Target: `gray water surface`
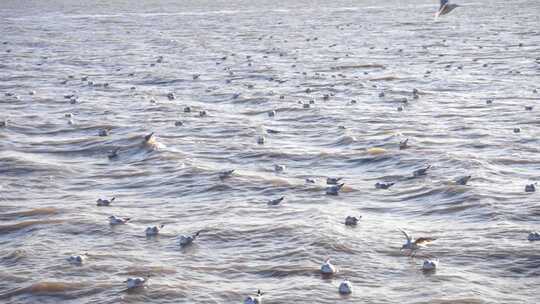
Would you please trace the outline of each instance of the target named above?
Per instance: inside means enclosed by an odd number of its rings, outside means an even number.
[[[8,122],[0,131],[0,303],[238,303],[258,289],[265,291],[265,303],[537,303],[540,272],[540,242],[527,242],[528,232],[540,229],[539,193],[524,193],[525,185],[540,180],[540,101],[540,38],[540,2],[533,0],[460,1],[463,6],[435,21],[436,1],[242,1],[86,1],[2,1],[0,7],[0,119]],[[404,241],[398,226],[418,236],[434,236],[438,240],[412,258],[399,251]],[[338,197],[325,195],[325,177],[339,177],[347,184]],[[147,288],[126,293],[125,278],[151,275]],[[341,271],[332,279],[322,279],[318,267],[327,256]],[[425,255],[440,258],[439,270],[427,275],[420,270]],[[192,247],[179,248],[177,235],[203,231]],[[347,277],[356,288],[350,297],[340,297],[337,285]],[[107,218],[111,214],[133,218],[128,225],[110,227]],[[86,263],[78,267],[66,262],[68,255],[89,253]],[[165,223],[161,236],[145,238],[145,227]],[[427,176],[410,180],[413,171],[428,164],[433,165]],[[347,227],[342,223],[347,215],[363,216],[357,227]],[[110,207],[96,207],[96,198],[117,197]],[[453,179],[465,175],[473,175],[467,187],[453,184]],[[396,181],[390,190],[376,190],[375,182]],[[142,136],[155,131],[156,144],[144,145]],[[236,169],[232,179],[219,180],[219,171]],[[266,201],[285,196],[281,206],[267,206]],[[398,143],[407,137],[411,148],[399,151]],[[273,171],[274,163],[287,166],[281,174]],[[110,129],[110,136],[97,136],[100,129]],[[266,144],[257,145],[257,137],[265,135]],[[74,105],[64,95],[77,95]],[[106,157],[119,148],[116,160]],[[419,89],[419,99],[413,98],[412,89]],[[316,102],[306,109],[301,105],[312,100]],[[273,119],[266,113],[276,109]]]

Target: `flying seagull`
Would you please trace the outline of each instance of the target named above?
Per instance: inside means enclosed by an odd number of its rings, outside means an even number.
[[[456,4],[449,3],[449,0],[440,0],[440,7],[436,14],[436,17],[438,17],[441,15],[445,15],[449,13],[456,8],[460,6]]]

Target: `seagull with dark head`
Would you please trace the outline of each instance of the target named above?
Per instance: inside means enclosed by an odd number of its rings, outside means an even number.
[[[189,236],[183,235],[182,234],[179,238],[179,243],[181,247],[184,247],[189,245],[193,243],[193,242],[199,235],[201,231],[198,231],[194,234]]]
[[[341,184],[333,185],[332,185],[326,188],[326,194],[329,195],[338,195],[339,191],[341,190],[344,185],[344,183],[339,183]]]
[[[422,168],[414,171],[413,173],[413,177],[418,177],[427,175],[427,171],[431,168],[431,165],[428,165],[424,168]]]
[[[283,201],[285,197],[283,195],[282,197],[268,201],[267,204],[268,205],[270,206],[274,206],[278,205]]]
[[[223,171],[219,173],[219,177],[221,180],[231,177],[232,175],[235,171],[234,169],[231,170]]]
[[[244,304],[262,304],[262,297],[264,293],[259,290],[255,296],[251,296],[247,297],[244,301]]]
[[[455,180],[455,183],[458,185],[467,185],[468,181],[470,180],[472,176],[470,175],[466,175],[468,176],[463,176]]]

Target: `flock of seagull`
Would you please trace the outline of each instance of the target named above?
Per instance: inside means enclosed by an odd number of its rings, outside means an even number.
[[[405,239],[405,243],[401,246],[401,251],[405,252],[412,257],[415,257],[416,252],[437,239],[433,237],[420,237],[415,239],[406,231],[399,228]],[[327,177],[325,195],[338,195],[345,184],[340,177]],[[323,277],[328,278],[338,273],[338,268],[331,263],[331,258],[326,258],[320,267],[320,272]],[[125,281],[128,290],[146,286],[150,277],[130,277]],[[437,17],[448,14],[460,5],[450,3],[446,0],[441,0],[439,9],[435,15]],[[179,236],[178,243],[181,247],[189,246],[195,241],[202,231],[198,231],[192,234]],[[435,271],[439,266],[439,260],[434,257],[427,257],[422,264],[422,271]],[[343,295],[350,295],[353,291],[353,284],[345,278],[339,285],[338,292]],[[123,225],[129,223],[131,219],[127,217],[118,217],[112,214],[108,219],[110,226]],[[253,296],[249,296],[244,300],[244,304],[261,304],[264,293],[260,289]],[[69,263],[76,265],[83,265],[87,258],[87,254],[69,256],[67,259]],[[161,225],[147,227],[144,234],[148,237],[156,237],[165,226]],[[427,165],[419,169],[415,170],[409,178],[419,178],[427,175],[432,165]],[[113,197],[109,199],[99,198],[96,202],[97,207],[107,207],[114,203],[117,198]],[[143,145],[157,145],[154,133],[151,133],[143,137]],[[356,226],[362,217],[347,216],[344,222],[346,226]],[[376,189],[387,190],[397,182],[382,181],[375,184]],[[467,185],[472,176],[467,174],[452,181],[457,185]],[[235,170],[228,170],[219,173],[218,178],[223,181],[234,176]],[[282,196],[266,202],[270,206],[280,205],[286,198]],[[540,241],[540,232],[531,232],[528,237],[528,241]],[[536,192],[536,183],[525,185],[525,192]],[[400,150],[409,148],[408,139],[404,139],[399,144]],[[274,164],[274,172],[282,172],[286,170],[284,165]],[[110,152],[108,156],[111,159],[118,158],[119,149]],[[257,143],[261,145],[265,143],[265,136],[258,136]],[[109,130],[99,130],[99,136],[109,136]],[[75,95],[64,96],[73,103],[77,103]],[[276,111],[270,111],[267,116],[272,117],[276,116]],[[0,121],[0,127],[7,127],[7,121]],[[72,114],[66,113],[65,117],[70,118],[69,123],[72,124]],[[171,100],[176,98],[172,92],[166,96]],[[315,179],[307,178],[305,183],[315,183]],[[198,116],[206,116],[206,111],[200,111]],[[186,107],[183,112],[191,112],[192,108]],[[418,91],[414,90],[412,96],[418,96]],[[200,75],[194,75],[193,79],[197,79]],[[310,107],[309,102],[302,107]],[[161,62],[164,58],[160,57],[157,62]],[[181,122],[176,122],[175,125],[181,125]],[[517,134],[520,130],[514,130]],[[33,90],[30,94],[34,96]]]

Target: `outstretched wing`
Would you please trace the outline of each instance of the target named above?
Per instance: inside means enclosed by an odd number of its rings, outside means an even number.
[[[416,240],[415,239],[415,244],[420,245],[428,243],[433,241],[437,239],[435,238],[425,237],[421,237]]]
[[[444,6],[447,4],[448,4],[449,0],[440,0],[440,6],[439,10],[441,10],[443,7]]]
[[[402,233],[406,238],[408,242],[411,242],[411,238],[409,234],[407,232],[400,228],[397,229],[402,232]]]

